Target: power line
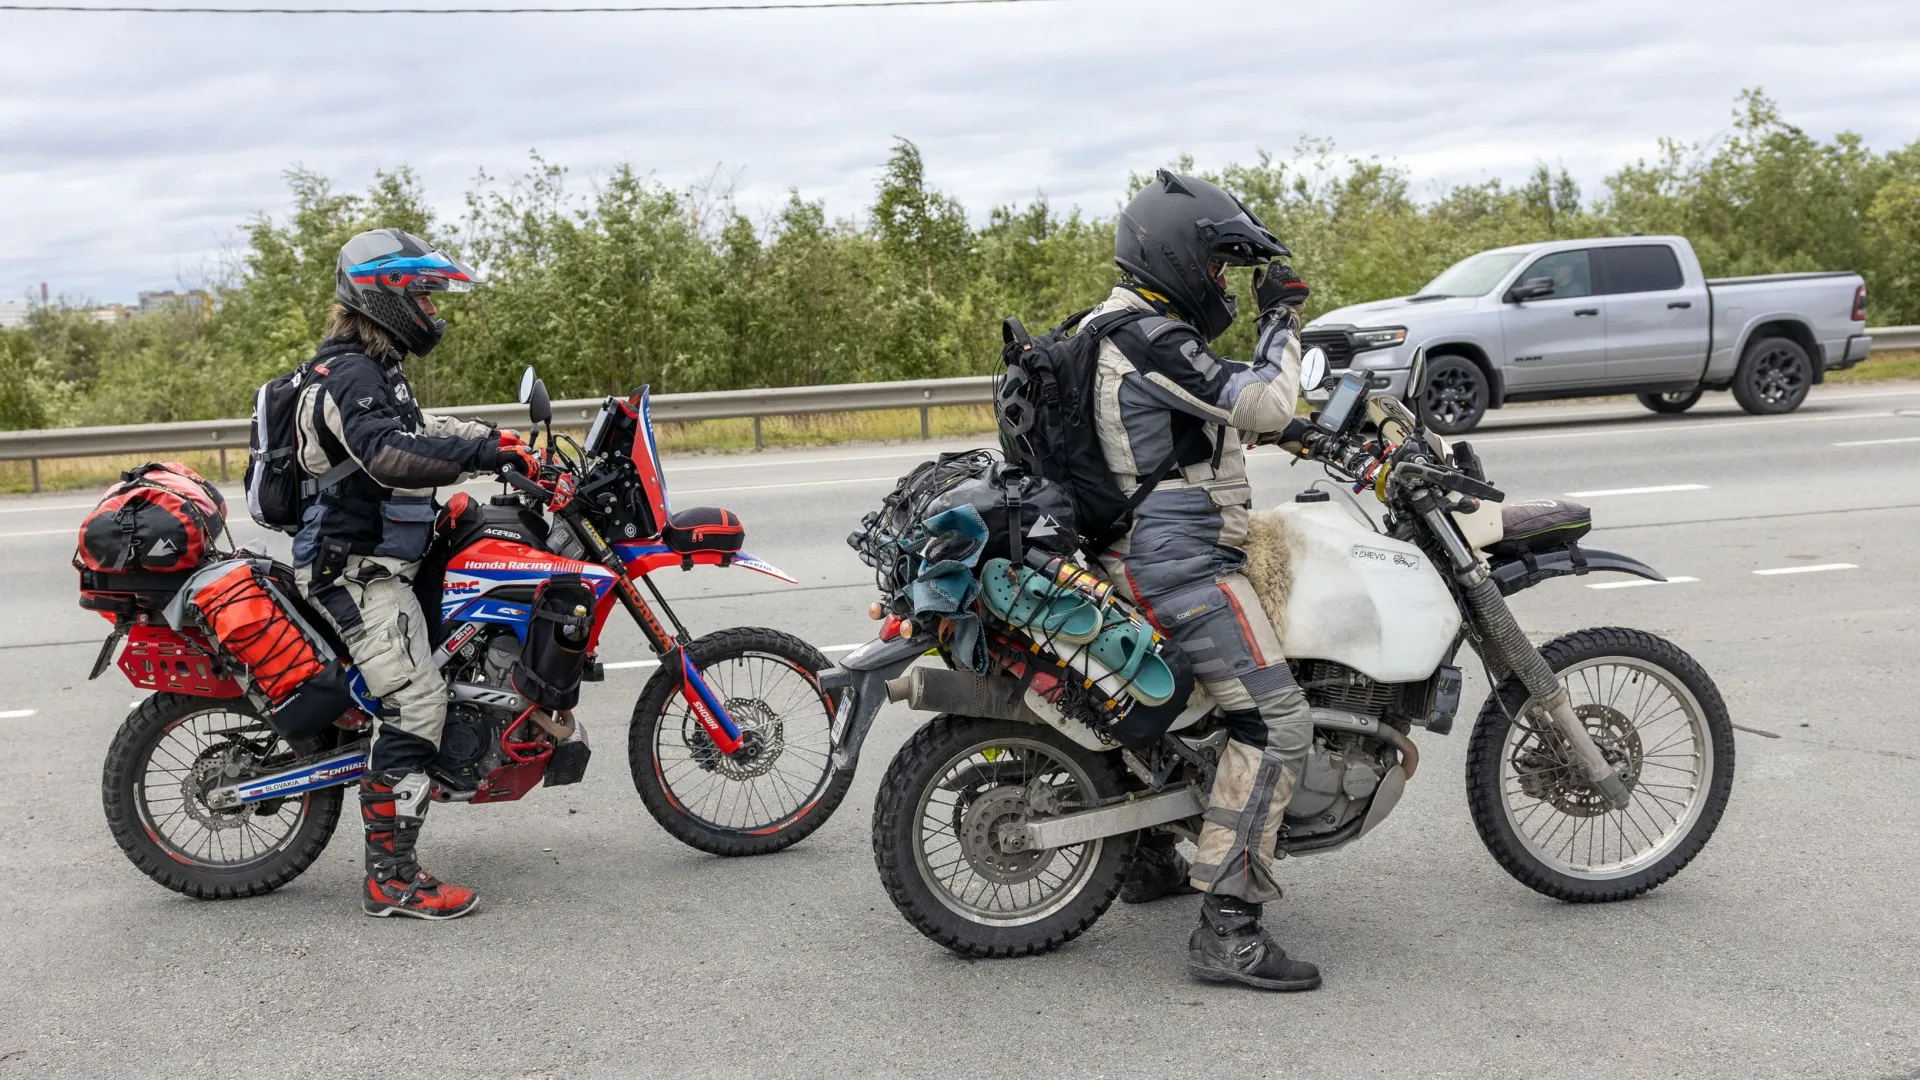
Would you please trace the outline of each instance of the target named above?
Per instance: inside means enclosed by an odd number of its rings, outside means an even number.
[[[1066,0],[828,0],[818,3],[795,2],[614,6],[475,8],[278,8],[91,6],[55,4],[0,4],[0,11],[58,13],[119,13],[185,15],[510,15],[539,14],[634,14],[645,13],[925,7],[1058,2]]]

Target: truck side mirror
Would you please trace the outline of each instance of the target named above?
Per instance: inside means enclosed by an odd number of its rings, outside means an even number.
[[[1508,303],[1518,303],[1552,296],[1555,291],[1555,284],[1551,278],[1542,276],[1528,279],[1515,285],[1509,289],[1504,298]]]

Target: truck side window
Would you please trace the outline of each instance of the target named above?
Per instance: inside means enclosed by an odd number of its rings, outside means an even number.
[[[1633,245],[1595,249],[1604,294],[1615,294],[1666,291],[1680,288],[1683,283],[1683,275],[1673,250],[1665,245]]]
[[[1590,296],[1593,292],[1589,252],[1585,249],[1546,255],[1535,261],[1515,279],[1516,284],[1539,278],[1549,278],[1554,284],[1555,290],[1548,299]]]

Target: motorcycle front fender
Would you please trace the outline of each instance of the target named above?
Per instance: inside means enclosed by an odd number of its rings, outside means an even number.
[[[1567,548],[1527,554],[1507,559],[1490,567],[1491,574],[1503,595],[1511,595],[1548,579],[1571,575],[1582,575],[1596,571],[1626,573],[1659,583],[1667,580],[1662,574],[1642,562],[1620,554],[1599,549],[1584,548],[1576,545]]]

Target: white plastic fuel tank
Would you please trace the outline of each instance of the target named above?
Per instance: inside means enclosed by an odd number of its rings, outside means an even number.
[[[1282,636],[1283,651],[1291,659],[1319,658],[1339,662],[1381,683],[1413,682],[1427,678],[1441,664],[1461,625],[1458,609],[1438,570],[1418,548],[1382,535],[1358,519],[1356,510],[1332,501],[1286,503],[1276,508],[1289,557],[1291,581]]]

